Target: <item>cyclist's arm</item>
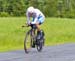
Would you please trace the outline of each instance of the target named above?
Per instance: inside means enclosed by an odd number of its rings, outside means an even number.
[[[38,18],[37,17],[33,19],[35,20],[31,23],[34,24],[37,22]]]
[[[34,16],[33,19],[32,24],[35,24],[37,22],[39,14],[37,11],[35,14],[34,12]]]
[[[30,15],[29,17],[28,13],[26,13],[27,20],[27,24],[30,24]]]

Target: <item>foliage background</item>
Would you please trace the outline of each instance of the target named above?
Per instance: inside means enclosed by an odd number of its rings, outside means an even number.
[[[0,0],[0,16],[2,17],[15,16],[25,16],[26,9],[30,6],[33,6],[40,9],[45,15],[45,16],[50,17],[63,17],[74,18],[75,16],[75,2],[74,4],[75,0]]]

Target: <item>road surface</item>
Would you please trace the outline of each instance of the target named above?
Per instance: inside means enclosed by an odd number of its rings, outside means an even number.
[[[75,61],[75,44],[62,44],[64,45],[52,46],[48,47],[44,47],[42,52],[37,52],[37,50],[36,49],[32,49],[30,53],[29,54],[25,54],[24,51],[24,50],[13,51],[9,52],[0,53],[0,61]]]

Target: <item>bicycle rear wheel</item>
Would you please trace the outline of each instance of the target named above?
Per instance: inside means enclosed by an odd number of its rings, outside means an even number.
[[[38,38],[38,34],[37,37],[37,49],[40,53],[42,51],[44,44],[45,39],[44,36],[44,31],[42,31],[42,36],[41,34],[39,40]]]
[[[26,36],[24,42],[24,47],[25,53],[29,53],[30,49],[31,51],[32,42],[32,38],[29,30],[26,34]]]
[[[37,44],[38,42],[37,47],[38,52],[41,52],[43,47],[43,42],[42,41],[44,40],[38,40]]]

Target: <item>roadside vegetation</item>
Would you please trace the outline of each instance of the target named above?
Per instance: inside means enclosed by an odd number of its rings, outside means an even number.
[[[23,49],[23,45],[24,41],[23,43],[25,35],[25,34],[28,30],[30,28],[22,28],[21,26],[25,24],[26,20],[26,18],[24,17],[6,17],[8,18],[2,17],[4,18],[0,18],[0,51],[7,51],[12,50]],[[57,45],[67,43],[74,43],[75,41],[75,19],[61,18],[46,18],[46,19],[43,25],[41,25],[41,29],[43,29],[45,33],[45,37],[46,39],[45,44],[46,46]]]

